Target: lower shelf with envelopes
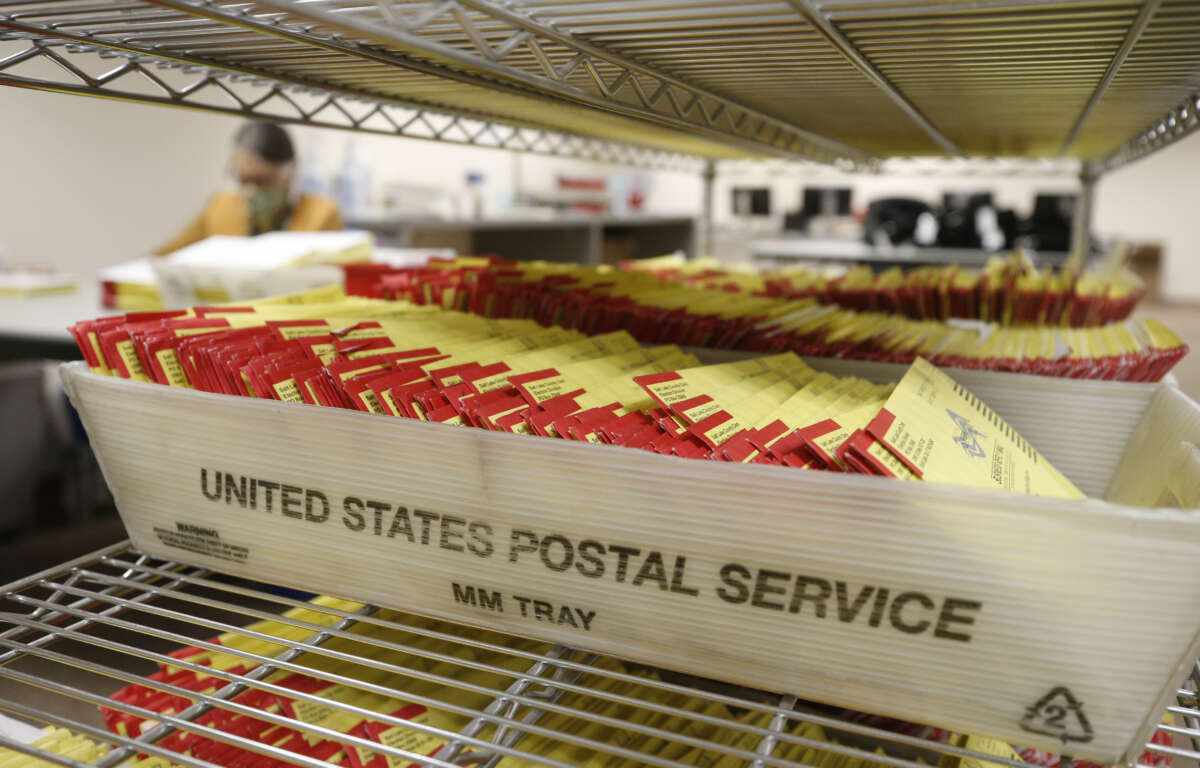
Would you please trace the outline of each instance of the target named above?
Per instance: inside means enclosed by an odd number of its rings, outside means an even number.
[[[31,726],[0,715],[0,762],[7,768],[42,768],[49,764],[80,766],[272,768],[301,765],[309,768],[484,765],[490,768],[602,766],[606,768],[774,766],[778,768],[979,768],[1101,768],[1096,764],[977,735],[958,734],[913,721],[892,719],[715,682],[584,651],[329,597],[304,600],[280,596],[278,588],[231,579],[227,574],[147,557],[123,543],[0,588],[3,664],[0,668],[0,709],[25,719]],[[1200,755],[1199,732],[1188,725],[1198,714],[1194,673],[1136,761],[1147,768],[1176,765]],[[1077,713],[1057,714],[1066,694],[1058,693],[1034,715],[1043,724],[1061,719],[1078,728]]]
[[[609,653],[646,663],[903,719],[918,711],[927,723],[1108,763],[1137,755],[1198,649],[1200,519],[1183,512],[1122,506],[1152,481],[1122,471],[1142,447],[1128,442],[1139,417],[1135,407],[1124,420],[1063,419],[1023,433],[1035,446],[1042,434],[1076,430],[1082,442],[1125,444],[1122,460],[1107,470],[1119,492],[1108,499],[1066,500],[765,466],[696,462],[603,446],[546,440],[151,385],[95,375],[78,363],[64,367],[65,386],[81,414],[131,536],[143,552],[312,590],[353,596],[395,608]],[[1141,419],[1160,418],[1194,443],[1197,407],[1176,391],[1156,387]],[[1030,717],[1066,694],[1086,728]],[[1114,390],[1146,403],[1146,389]]]

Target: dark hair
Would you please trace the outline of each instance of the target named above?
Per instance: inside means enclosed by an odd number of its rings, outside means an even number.
[[[275,165],[283,165],[295,159],[294,147],[288,133],[277,124],[263,121],[246,122],[239,128],[234,138],[235,146],[253,153]]]

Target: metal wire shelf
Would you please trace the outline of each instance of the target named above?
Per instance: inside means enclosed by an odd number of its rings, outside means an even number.
[[[694,156],[549,129],[513,121],[501,123],[467,110],[452,112],[432,110],[408,100],[367,97],[353,89],[315,88],[299,83],[264,78],[245,71],[209,68],[183,60],[164,59],[53,38],[30,36],[6,44],[0,34],[0,84],[123,101],[184,108],[326,128],[412,138],[657,169],[699,172],[703,162]]]
[[[875,170],[881,157],[941,155],[1048,157],[1067,154],[1088,161],[1091,175],[1118,167],[1195,130],[1200,81],[1200,3],[1195,0],[812,0],[655,0],[646,4],[605,0],[19,0],[0,1],[0,39],[25,45],[0,54],[0,84],[284,119],[295,122],[639,164],[678,164],[680,155],[715,158],[783,157]],[[86,74],[73,56],[100,52],[125,59],[116,69]],[[168,81],[164,68],[199,76],[183,85]],[[40,61],[54,66],[33,75],[20,71]],[[243,94],[236,83],[258,85],[254,94]]]
[[[249,583],[207,570],[146,557],[123,543],[0,588],[0,709],[36,725],[57,724],[109,748],[92,766],[111,768],[137,755],[162,757],[181,765],[209,768],[205,759],[171,750],[171,735],[194,734],[291,764],[319,768],[332,764],[212,726],[214,713],[250,716],[321,739],[428,766],[503,765],[506,758],[559,768],[604,760],[613,765],[711,765],[724,758],[752,767],[812,765],[822,751],[896,768],[936,765],[941,758],[971,757],[1011,768],[1025,768],[1028,764],[962,748],[951,734],[806,702],[785,694],[754,691],[648,668],[580,650],[427,619],[374,606],[339,602],[309,603],[272,587]],[[248,692],[276,694],[439,739],[446,745],[432,757],[345,733],[313,720],[247,705]],[[1162,755],[1200,760],[1200,665],[1169,708],[1175,723],[1159,726],[1175,743],[1149,743],[1143,757],[1156,764]],[[427,722],[382,714],[330,689],[305,692],[280,681],[288,673],[425,707],[442,718]],[[131,685],[187,701],[176,712],[109,698],[116,687]],[[151,672],[168,666],[176,672],[200,672],[214,681],[206,692],[180,686]],[[238,658],[240,666],[209,665],[168,653],[182,645]],[[116,733],[103,727],[98,708],[146,719],[136,732]],[[0,735],[0,745],[74,768],[81,764]],[[820,726],[831,741],[811,739],[803,724]]]

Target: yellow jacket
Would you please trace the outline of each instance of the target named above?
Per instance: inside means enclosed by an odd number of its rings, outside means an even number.
[[[201,214],[174,237],[154,250],[155,255],[164,255],[214,235],[248,236],[250,232],[248,206],[243,195],[235,192],[218,192],[212,196]],[[326,198],[302,194],[294,204],[290,215],[284,225],[284,229],[294,231],[317,231],[340,230],[345,227],[335,203]]]

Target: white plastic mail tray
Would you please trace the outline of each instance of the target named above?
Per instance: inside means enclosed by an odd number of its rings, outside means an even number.
[[[1171,387],[1056,380],[951,371],[1095,499],[1072,501],[779,467],[686,460],[629,449],[509,434],[179,389],[100,376],[75,363],[63,366],[64,383],[85,424],[130,535],[141,551],[223,571],[620,655],[637,661],[866,711],[908,718],[1108,763],[1135,756],[1200,647],[1200,516],[1158,505],[1195,501],[1199,407]]]

